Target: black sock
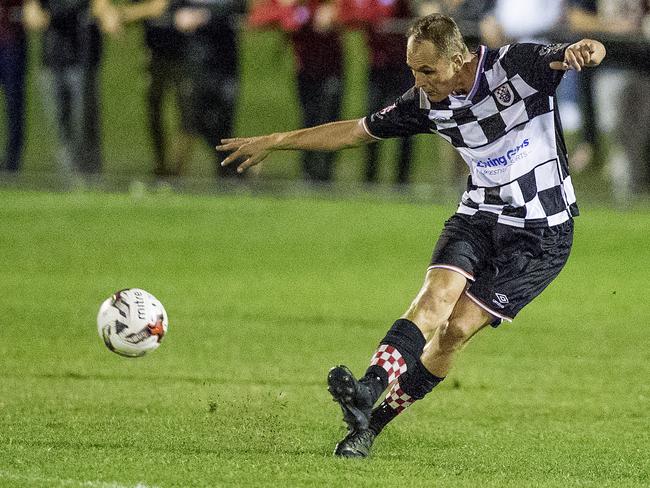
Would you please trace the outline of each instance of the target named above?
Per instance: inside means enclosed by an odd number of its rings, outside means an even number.
[[[398,319],[393,325],[382,340],[378,349],[371,360],[371,365],[364,376],[360,381],[368,385],[371,391],[373,400],[377,399],[386,388],[402,374],[418,362],[427,341],[417,325],[407,319]]]
[[[421,361],[417,361],[417,363],[412,366],[401,376],[388,394],[383,402],[372,411],[369,428],[377,434],[392,420],[415,401],[423,398],[436,386],[445,378],[437,377],[428,371]]]

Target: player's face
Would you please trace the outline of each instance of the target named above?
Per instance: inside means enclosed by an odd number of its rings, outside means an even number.
[[[415,78],[415,86],[423,90],[431,101],[438,102],[444,99],[454,91],[458,83],[457,75],[462,65],[462,57],[456,56],[461,59],[450,59],[440,54],[432,42],[426,41],[416,41],[410,36],[407,46],[407,63]]]

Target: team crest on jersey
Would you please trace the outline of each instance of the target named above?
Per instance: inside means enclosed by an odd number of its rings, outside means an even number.
[[[497,88],[494,92],[495,97],[500,104],[504,106],[510,106],[514,101],[515,97],[512,89],[507,82]]]

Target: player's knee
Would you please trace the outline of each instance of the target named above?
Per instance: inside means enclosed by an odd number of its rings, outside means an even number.
[[[407,313],[407,317],[418,325],[427,338],[432,333],[439,327],[446,323],[457,299],[456,294],[443,289],[436,289],[424,288],[412,304]]]
[[[473,328],[459,321],[451,319],[440,329],[439,336],[439,347],[442,351],[451,352],[458,350],[471,338],[474,332]]]

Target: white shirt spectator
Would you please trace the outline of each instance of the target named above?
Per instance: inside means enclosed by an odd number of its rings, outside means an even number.
[[[495,7],[494,14],[505,35],[520,42],[538,41],[544,39],[544,34],[561,22],[565,6],[563,0],[497,0]]]

